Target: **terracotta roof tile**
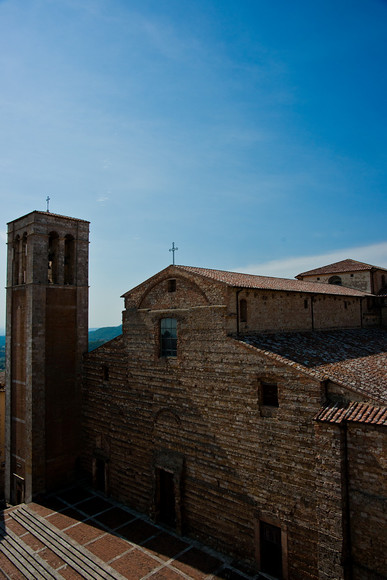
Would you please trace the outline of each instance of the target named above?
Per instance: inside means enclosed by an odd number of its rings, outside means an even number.
[[[345,330],[246,335],[238,339],[264,352],[274,355],[285,364],[290,364],[320,380],[328,379],[379,403],[387,404],[387,331],[380,329],[350,329]]]
[[[385,270],[384,268],[380,268],[366,263],[361,262],[351,259],[346,259],[341,261],[337,262],[318,268],[307,271],[297,275],[296,278],[313,275],[324,274],[347,272],[365,271],[375,269]]]
[[[387,407],[380,407],[368,403],[352,402],[345,406],[341,406],[337,404],[321,408],[314,418],[316,421],[340,424],[345,421],[350,422],[364,423],[374,425],[383,426],[387,426]]]
[[[178,265],[176,269],[199,275],[235,287],[270,290],[277,291],[287,291],[317,294],[323,294],[347,296],[368,296],[371,294],[357,290],[341,286],[329,285],[324,283],[308,282],[292,279],[271,277],[240,273]]]

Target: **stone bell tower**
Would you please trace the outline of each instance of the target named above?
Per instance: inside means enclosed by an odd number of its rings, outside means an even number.
[[[29,502],[34,496],[67,483],[73,479],[79,454],[80,416],[80,376],[82,356],[88,345],[88,264],[89,222],[45,212],[34,211],[8,224],[7,314],[6,331],[7,362],[6,367],[6,463],[5,486],[6,500],[12,503]]]

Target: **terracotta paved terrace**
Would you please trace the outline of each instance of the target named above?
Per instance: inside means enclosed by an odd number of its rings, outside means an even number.
[[[197,580],[212,579],[247,580],[258,579],[261,575],[251,575],[229,559],[188,538],[180,537],[112,500],[100,496],[83,488],[70,488],[56,495],[50,495],[35,503],[25,504],[0,511],[0,579],[63,579],[72,580],[127,579],[172,580],[193,579]]]

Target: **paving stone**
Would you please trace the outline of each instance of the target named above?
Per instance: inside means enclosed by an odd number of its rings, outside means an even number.
[[[28,503],[28,507],[34,511],[36,513],[42,517],[45,517],[59,510],[52,509],[44,505],[39,503],[34,502],[29,504]],[[62,503],[62,507],[66,507],[64,506],[66,505],[61,502],[59,503]]]
[[[137,548],[133,548],[132,551],[119,558],[110,564],[112,568],[113,568],[125,577],[131,580],[137,580],[148,574],[153,570],[157,568],[161,565],[160,562],[155,559],[150,555],[146,554]]]
[[[31,547],[32,549],[36,551],[40,550],[45,547],[45,544],[41,541],[36,536],[29,532],[27,532],[27,533],[23,535],[22,539],[24,543]]]
[[[65,565],[65,561],[60,558],[57,554],[48,548],[47,547],[40,551],[39,552],[39,556],[47,562],[52,568],[57,569],[64,565]]]
[[[46,511],[57,505],[61,509],[64,503],[60,500],[47,502],[43,499],[30,504],[27,508],[58,528],[58,533],[68,537],[79,544],[79,549],[85,546],[87,550],[108,564],[124,577],[133,580],[139,580],[146,576],[153,580],[178,580],[190,578],[194,580],[203,580],[220,570],[223,560],[195,546],[188,540],[180,538],[158,527],[139,517],[133,516],[124,509],[112,504],[108,500],[94,495],[96,501],[90,502],[88,506],[99,509],[103,504],[112,507],[94,519],[88,519],[72,506],[58,513]],[[36,537],[12,519],[11,515],[15,508],[3,511],[3,518],[8,529],[16,530],[26,543],[50,566],[58,571],[65,580],[83,580],[82,575],[74,570]],[[14,580],[25,578],[8,559],[0,553],[0,580],[2,580],[2,571]],[[247,576],[225,566],[214,578],[222,578],[226,580],[246,580]],[[109,533],[101,524],[113,526],[126,521],[127,516],[134,519],[118,528],[116,532]],[[74,496],[76,502],[82,496],[78,492]],[[171,563],[165,564],[171,558]]]
[[[25,580],[25,576],[10,562],[7,557],[0,552],[0,571],[4,573],[0,578],[10,578],[13,580]]]
[[[97,538],[106,533],[105,531],[95,526],[85,523],[81,522],[65,530],[64,533],[80,544],[83,545]]]
[[[87,549],[93,553],[105,562],[108,562],[117,556],[127,551],[132,549],[132,545],[120,538],[111,534],[107,534],[102,537],[87,545]]]
[[[172,558],[190,546],[188,543],[167,533],[163,532],[157,536],[147,541],[143,545],[143,547],[155,555],[163,560],[168,560]]]
[[[55,513],[47,518],[50,523],[56,527],[61,530],[78,523],[84,520],[86,518],[81,513],[76,510],[72,508],[69,508],[64,511],[60,513]]]
[[[126,524],[134,519],[134,516],[128,512],[122,509],[117,507],[113,507],[112,509],[97,516],[94,519],[108,527],[114,529],[125,524]]]
[[[149,580],[182,580],[183,576],[176,571],[175,571],[168,567],[165,567],[157,571],[149,577]]]
[[[68,566],[63,569],[60,569],[59,572],[63,577],[66,580],[84,580],[84,576],[83,576]]]
[[[51,496],[47,497],[43,497],[42,499],[36,500],[38,504],[54,511],[60,511],[64,509],[66,509],[67,505],[60,498],[56,496]],[[31,506],[31,504],[28,505]]]
[[[111,503],[102,499],[98,497],[93,497],[81,503],[77,504],[76,508],[91,516],[103,511],[111,507]]]
[[[224,580],[246,580],[246,576],[243,575],[239,573],[235,570],[225,567],[216,574],[213,578],[214,580],[218,578]],[[257,579],[261,577],[261,576],[256,576]],[[262,580],[264,580],[263,577],[262,578]]]
[[[145,521],[141,519],[136,519],[136,520],[118,529],[117,532],[131,542],[137,544],[141,544],[149,538],[155,535],[160,534],[160,529]]]
[[[13,532],[19,536],[21,536],[27,532],[27,531],[22,525],[15,521],[10,518],[5,521],[5,524],[6,530],[9,530]]]
[[[75,487],[59,493],[57,497],[61,499],[70,504],[74,504],[85,500],[94,496],[88,491],[81,487]]]
[[[172,564],[174,567],[195,579],[199,579],[203,578],[219,569],[222,564],[221,560],[203,551],[193,547],[176,558]]]

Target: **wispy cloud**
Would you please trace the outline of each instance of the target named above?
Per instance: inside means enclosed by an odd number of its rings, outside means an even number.
[[[310,256],[304,256],[282,259],[284,260],[273,260],[256,264],[250,264],[236,269],[236,270],[252,274],[280,277],[293,278],[301,272],[349,258],[365,262],[370,264],[387,268],[387,241],[381,243],[354,247],[337,250],[329,253]]]

